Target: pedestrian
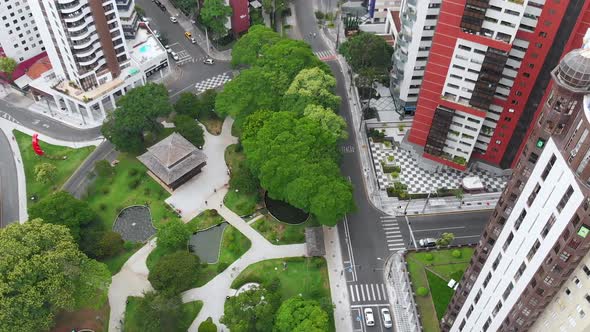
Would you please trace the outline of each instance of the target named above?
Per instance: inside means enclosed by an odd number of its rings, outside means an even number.
[[[205,205],[207,205],[207,201],[205,199]]]
[[[214,188],[214,193],[216,193],[216,188]]]
[[[316,38],[317,34],[315,33],[313,33],[313,37]]]

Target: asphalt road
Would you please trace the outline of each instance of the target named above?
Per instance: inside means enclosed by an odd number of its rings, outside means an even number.
[[[490,209],[486,211],[477,211],[418,216],[397,217],[399,224],[404,223],[410,227],[412,234],[412,245],[409,247],[415,247],[415,241],[424,238],[439,238],[443,232],[452,232],[455,236],[454,244],[470,244],[477,243],[488,220],[492,212]]]
[[[4,227],[9,224],[18,221],[19,217],[18,190],[16,165],[14,160],[13,153],[8,140],[4,132],[0,130],[0,227]]]
[[[87,186],[91,181],[91,172],[93,171],[95,163],[100,160],[105,160],[112,162],[118,154],[113,145],[106,140],[98,146],[84,161],[66,182],[62,187],[62,190],[67,191],[75,197],[79,199],[86,193]]]
[[[180,93],[187,91],[196,93],[195,84],[217,76],[224,73],[231,73],[231,68],[229,62],[221,61],[216,61],[214,65],[206,65],[201,61],[207,57],[207,53],[197,44],[192,44],[184,35],[185,31],[179,23],[172,23],[169,18],[179,12],[166,1],[160,1],[166,5],[168,11],[163,11],[150,0],[137,0],[136,4],[143,8],[147,16],[150,20],[150,28],[159,32],[168,39],[168,43],[175,52],[182,54],[185,52],[195,61],[186,63],[177,66],[174,60],[170,56],[169,60],[172,72],[170,78],[166,80],[170,95],[174,101]],[[204,40],[204,38],[196,29],[191,30],[195,39]],[[178,20],[184,20],[184,16],[180,16]],[[152,77],[160,77],[157,74]]]

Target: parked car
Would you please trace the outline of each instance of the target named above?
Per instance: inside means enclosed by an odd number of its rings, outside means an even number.
[[[168,54],[172,53],[172,50],[170,46],[168,45],[166,45],[165,48]]]
[[[392,321],[389,309],[387,308],[382,308],[381,311],[382,318],[383,322],[383,326],[386,328],[391,328],[392,326]]]
[[[365,321],[367,326],[374,326],[375,324],[375,322],[373,312],[371,308],[365,308],[364,311],[365,317]]]
[[[178,21],[177,17],[173,16],[171,16],[170,19],[171,22],[174,23],[178,23]]]
[[[175,61],[179,61],[179,57],[177,53],[172,51],[171,53],[170,53],[172,57]]]
[[[151,20],[151,18],[143,16],[141,17],[141,21],[146,22],[150,22]]]
[[[197,42],[197,40],[193,37],[191,37],[190,40],[192,44],[196,44]]]
[[[418,242],[421,247],[435,247],[436,245],[436,239],[430,238],[423,238],[425,239],[420,239]]]
[[[203,62],[204,64],[213,65],[215,63],[214,59],[210,58],[206,58]]]
[[[162,11],[166,11],[166,9],[165,5],[163,5],[160,1],[156,0],[153,0],[153,1]]]

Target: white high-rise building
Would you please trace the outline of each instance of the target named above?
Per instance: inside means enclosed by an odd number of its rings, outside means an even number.
[[[36,2],[34,1],[21,0],[19,1],[12,0],[6,1],[0,1],[0,44],[6,56],[12,58],[20,63],[36,56],[43,52],[45,49],[42,38],[36,26],[29,2]]]
[[[441,0],[426,0],[422,1],[412,0],[405,0],[400,13],[401,27],[398,37],[396,41],[391,76],[390,89],[396,105],[396,110],[400,113],[413,114],[416,107],[420,87],[429,55],[441,5]]]
[[[120,18],[125,38],[130,39],[135,38],[138,29],[139,23],[139,16],[135,10],[135,0],[116,0],[116,3]]]

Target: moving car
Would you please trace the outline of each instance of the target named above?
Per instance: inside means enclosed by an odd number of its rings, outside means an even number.
[[[382,308],[381,311],[382,318],[383,322],[383,326],[386,328],[391,328],[392,326],[392,321],[389,309],[387,308]]]
[[[177,53],[172,51],[171,53],[170,53],[172,57],[175,61],[179,61],[179,57]]]
[[[436,239],[430,238],[426,238],[424,239],[420,239],[418,242],[421,247],[435,247],[436,245]]]
[[[213,65],[215,63],[214,59],[210,58],[206,58],[203,62],[204,64]]]
[[[190,41],[192,44],[196,44],[197,42],[195,38],[193,36],[192,38],[191,36]]]
[[[186,38],[190,40],[192,37],[192,33],[188,31],[187,30],[184,34]]]
[[[367,326],[374,326],[375,324],[375,322],[373,312],[371,308],[365,308],[364,311],[365,317],[365,321]]]
[[[164,5],[158,0],[153,0],[153,1],[162,11],[166,11],[166,9],[165,5]]]
[[[173,23],[177,23],[178,21],[178,20],[175,16],[171,16],[170,19],[171,22]]]

